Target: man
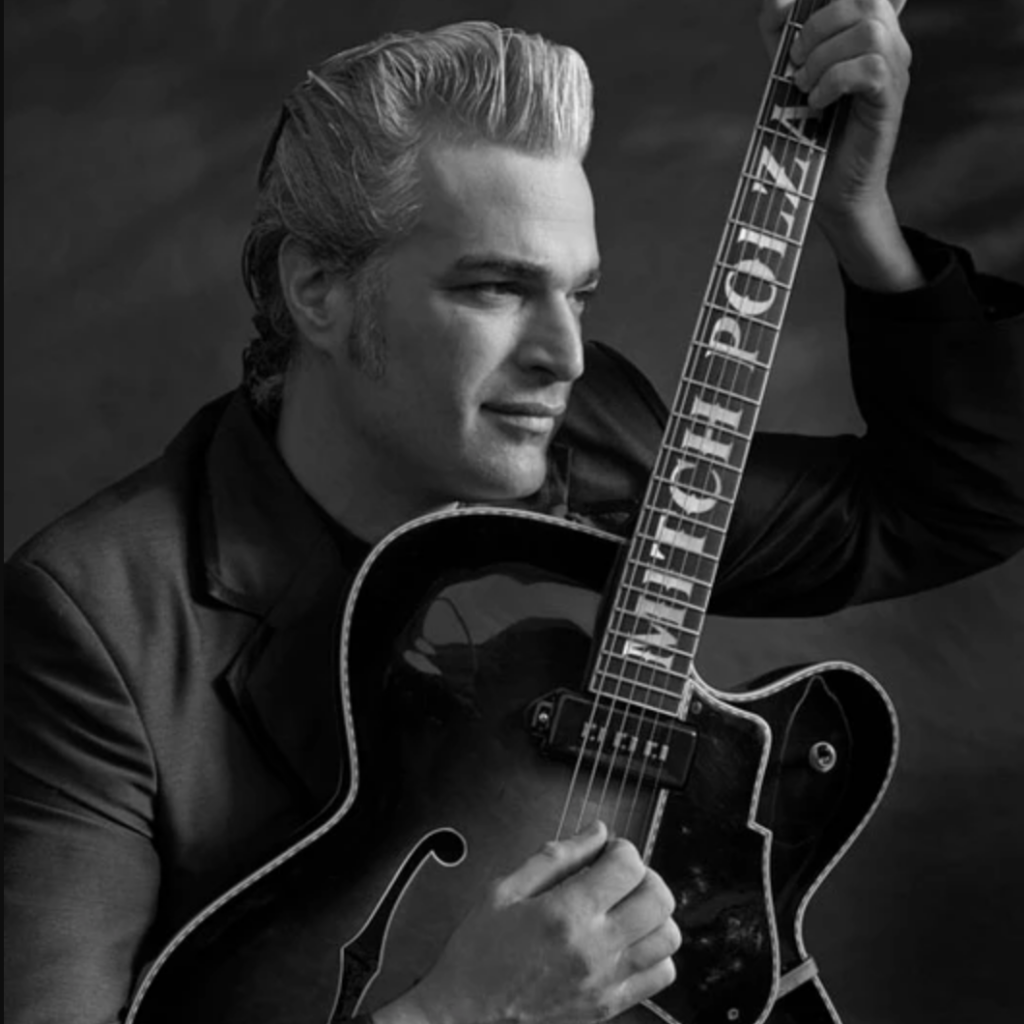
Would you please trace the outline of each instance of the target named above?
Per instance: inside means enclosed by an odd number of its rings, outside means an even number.
[[[599,271],[591,199],[582,165],[590,130],[589,78],[577,55],[530,38],[469,24],[421,36],[383,41],[331,58],[291,95],[261,171],[259,207],[245,256],[260,337],[248,354],[244,390],[203,409],[160,459],[51,527],[14,556],[7,569],[5,910],[6,1010],[14,1021],[114,1021],[140,968],[194,912],[297,836],[337,787],[338,737],[330,714],[331,634],[341,596],[369,545],[412,517],[460,502],[510,502],[624,531],[639,498],[665,414],[648,384],[612,350],[582,344],[580,318]],[[755,444],[716,594],[721,612],[804,615],[934,585],[996,563],[1024,544],[1019,359],[1008,318],[1021,310],[1017,291],[974,274],[966,257],[898,228],[885,185],[906,89],[909,49],[885,0],[837,0],[809,19],[792,53],[800,84],[822,107],[849,93],[854,105],[822,187],[819,220],[848,279],[854,373],[869,428],[867,441],[765,437]],[[603,1021],[671,983],[679,940],[671,892],[631,846],[597,827],[545,849],[494,883],[420,984],[388,1006],[372,1007],[377,1024]],[[767,36],[776,36],[788,3],[769,0],[762,15]]]

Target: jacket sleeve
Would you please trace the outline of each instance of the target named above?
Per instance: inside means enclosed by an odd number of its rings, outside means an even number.
[[[865,436],[816,437],[762,433],[755,438],[726,547],[711,610],[722,614],[794,616],[822,614],[850,605],[903,595],[954,581],[1002,562],[1024,546],[1024,288],[976,272],[968,254],[908,230],[907,236],[929,282],[911,293],[884,295],[866,292],[846,281],[846,316],[853,388],[867,427]]]
[[[160,865],[153,844],[154,767],[144,730],[115,663],[82,611],[54,577],[38,565],[15,562],[5,568],[5,814],[4,835],[5,1021],[9,1024],[39,1024],[73,1020],[79,1024],[113,1024],[126,1004],[128,980],[138,972],[146,933],[156,912]]]
[[[884,295],[867,292],[846,281],[846,318],[853,385],[867,428],[865,434],[825,437],[763,432],[754,436],[710,604],[712,613],[768,617],[822,615],[850,605],[900,596],[954,581],[1006,560],[1024,545],[1024,288],[976,272],[967,253],[908,230],[906,235],[926,275],[927,285],[908,294]],[[572,451],[570,514],[623,535],[629,531],[666,422],[666,408],[650,383],[622,356],[595,342],[588,351],[587,373],[574,393],[564,439]]]

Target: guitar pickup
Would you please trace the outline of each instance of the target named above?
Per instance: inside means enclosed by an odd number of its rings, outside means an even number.
[[[609,769],[615,775],[661,788],[681,789],[685,784],[699,734],[694,727],[652,711],[567,690],[556,690],[532,702],[527,709],[528,728],[543,755],[575,763],[582,755],[583,763]]]

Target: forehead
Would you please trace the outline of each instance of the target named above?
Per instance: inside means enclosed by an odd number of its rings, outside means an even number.
[[[433,146],[426,149],[420,161],[421,216],[411,241],[437,259],[453,261],[479,252],[547,267],[554,276],[575,278],[595,269],[598,260],[592,195],[582,165],[574,158],[529,155],[491,144],[471,146]]]

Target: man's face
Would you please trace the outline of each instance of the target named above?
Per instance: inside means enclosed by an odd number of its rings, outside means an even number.
[[[386,346],[386,371],[377,379],[348,364],[338,366],[338,418],[352,485],[380,504],[384,518],[400,520],[456,500],[513,498],[536,492],[545,478],[547,448],[567,404],[572,383],[584,371],[579,316],[596,282],[598,258],[591,193],[580,163],[571,159],[527,156],[499,146],[435,147],[425,152],[422,165],[423,212],[418,228],[388,257],[376,318]]]

